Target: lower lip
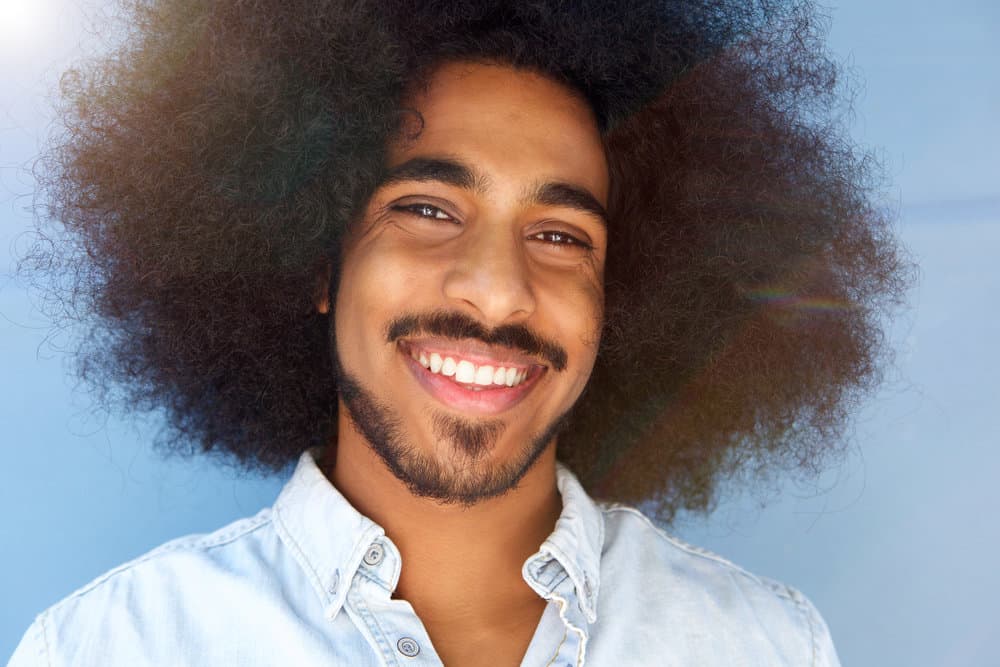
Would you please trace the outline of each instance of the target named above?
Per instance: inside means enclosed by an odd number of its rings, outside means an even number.
[[[514,387],[491,385],[479,390],[468,389],[441,375],[432,373],[411,357],[407,352],[399,350],[413,375],[428,393],[448,407],[465,412],[472,412],[483,415],[495,415],[511,408],[520,402],[531,391],[545,371],[544,369],[532,369],[525,381]]]

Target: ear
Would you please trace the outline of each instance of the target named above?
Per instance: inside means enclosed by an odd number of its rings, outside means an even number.
[[[332,269],[329,260],[322,265],[316,275],[313,293],[313,301],[316,312],[321,314],[328,315],[330,311],[330,282]]]

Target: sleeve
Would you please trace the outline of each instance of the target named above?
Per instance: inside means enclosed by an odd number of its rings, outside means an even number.
[[[44,619],[41,615],[27,630],[8,662],[6,667],[47,667],[51,664],[49,659],[47,643],[45,633]]]

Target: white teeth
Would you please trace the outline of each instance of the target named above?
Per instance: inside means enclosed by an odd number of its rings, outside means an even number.
[[[428,353],[411,349],[410,354],[412,358],[433,373],[451,377],[458,383],[477,386],[467,388],[477,391],[489,386],[504,386],[511,387],[516,386],[523,382],[527,375],[527,369],[507,368],[500,366],[495,367],[490,365],[477,366],[471,362],[466,360],[457,361],[452,357],[442,355],[436,352]]]
[[[456,381],[462,383],[474,383],[476,371],[474,365],[470,362],[466,360],[458,362],[454,376]]]
[[[492,384],[494,375],[494,370],[492,366],[484,365],[476,369],[474,382],[478,385],[487,386]]]

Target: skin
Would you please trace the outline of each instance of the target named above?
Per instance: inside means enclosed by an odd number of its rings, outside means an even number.
[[[433,178],[395,180],[378,188],[345,246],[335,309],[336,353],[342,368],[381,404],[391,408],[407,445],[450,479],[473,485],[490,471],[523,459],[532,442],[572,407],[586,385],[596,357],[603,303],[603,269],[608,229],[601,216],[583,208],[534,196],[542,183],[566,183],[606,207],[609,173],[593,114],[580,96],[542,75],[492,64],[449,63],[438,68],[425,88],[412,94],[404,106],[419,113],[424,123],[389,146],[389,171],[416,158],[453,160],[476,170],[476,187],[465,187]],[[403,567],[395,597],[408,601],[423,622],[439,655],[447,665],[478,665],[487,654],[492,665],[519,665],[546,604],[523,580],[520,568],[552,531],[561,509],[555,474],[555,437],[510,490],[469,504],[416,495],[373,450],[341,402],[335,459],[328,463],[327,476],[358,510],[380,524],[402,553]],[[537,356],[532,361],[545,368],[521,401],[494,414],[447,405],[419,382],[404,346],[411,340],[424,341],[419,335],[388,343],[385,327],[402,314],[424,314],[444,311],[465,314],[488,329],[519,323],[566,352],[564,370]],[[453,416],[473,424],[489,419],[500,427],[488,446],[472,455],[435,432],[433,415]],[[330,298],[322,296],[316,306],[328,312]],[[436,339],[435,345],[458,345]]]

